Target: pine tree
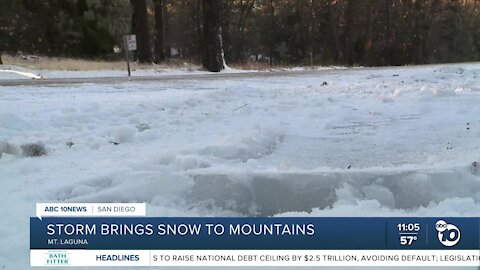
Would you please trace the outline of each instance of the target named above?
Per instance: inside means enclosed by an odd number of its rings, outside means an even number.
[[[132,32],[136,35],[138,59],[140,63],[152,63],[152,53],[150,43],[148,22],[147,11],[147,4],[146,0],[131,0],[132,5],[133,9],[132,18]]]
[[[222,30],[220,24],[221,23],[220,18],[221,0],[203,0],[203,22],[204,38],[203,67],[209,71],[214,72],[219,72],[225,68],[222,41]]]
[[[163,47],[164,38],[163,23],[163,4],[164,4],[162,0],[156,0],[154,1],[155,11],[155,41],[154,45],[155,49],[155,61],[157,64],[165,60],[165,55]]]

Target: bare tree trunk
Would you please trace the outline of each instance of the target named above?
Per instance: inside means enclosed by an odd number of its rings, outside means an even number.
[[[195,48],[195,55],[196,61],[201,61],[203,56],[203,52],[204,48],[203,49],[204,44],[203,39],[203,27],[202,14],[203,10],[202,9],[202,5],[203,1],[201,0],[197,0],[196,4],[195,15],[195,33],[194,42],[197,44]]]
[[[295,50],[294,54],[295,54],[296,61],[300,61],[304,59],[305,57],[305,51],[306,53],[305,47],[304,32],[302,28],[302,22],[301,7],[300,0],[296,1],[295,11],[296,29],[295,46]]]
[[[1,52],[0,54],[0,65],[3,65],[2,57],[1,56]]]
[[[370,1],[366,7],[369,15],[367,21],[367,25],[366,42],[364,45],[363,64],[364,65],[370,66],[374,64],[374,40],[373,33],[374,23],[376,19],[377,9],[377,1]]]
[[[151,49],[150,44],[147,13],[147,5],[146,0],[131,0],[133,8],[132,19],[132,30],[136,37],[137,41],[137,45],[138,59],[140,63],[152,63],[152,53]]]
[[[169,19],[169,13],[167,7],[169,3],[169,1],[167,0],[163,0],[163,6],[162,4],[163,12],[163,22],[164,44],[165,48],[164,51],[166,59],[171,57],[171,51],[170,42],[171,42],[170,38]]]
[[[220,8],[220,13],[222,14],[221,18],[220,26],[222,30],[222,47],[224,54],[224,58],[229,60],[233,62],[232,55],[232,43],[236,43],[235,37],[235,33],[232,35],[230,27],[230,20],[231,14],[233,7],[233,1],[226,0],[222,0],[222,4]]]
[[[245,29],[247,22],[248,18],[252,11],[255,4],[256,0],[247,0],[243,5],[243,0],[241,3],[241,10],[239,19],[237,25],[238,40],[237,51],[234,56],[234,59],[242,61],[242,62],[246,60],[245,45]]]
[[[333,37],[332,36],[335,49],[335,61],[343,61],[343,54],[341,49],[338,35],[337,31],[337,27],[336,23],[337,19],[335,16],[335,11],[332,3],[328,2],[328,8],[329,20]]]
[[[163,1],[161,0],[155,0],[155,54],[155,61],[157,64],[165,60],[165,55],[163,47],[164,40],[163,23]]]
[[[356,7],[355,5],[358,0],[350,0],[347,2],[346,15],[346,29],[345,48],[344,54],[347,61],[349,65],[353,65],[355,62],[354,46],[355,42],[354,37],[354,33],[355,13]]]
[[[270,41],[269,52],[269,63],[270,67],[273,66],[274,51],[275,47],[274,46],[274,42],[273,37]],[[275,21],[274,19],[275,11],[273,3],[273,0],[270,0],[270,16],[272,33],[273,35],[273,29],[275,29]]]
[[[386,40],[385,57],[385,61],[381,64],[386,65],[394,65],[393,60],[392,39],[392,29],[391,25],[392,21],[391,6],[392,5],[391,0],[385,0],[386,20]]]
[[[317,21],[317,17],[314,4],[314,0],[310,0],[309,2],[310,12],[309,33],[309,39],[310,59],[310,65],[313,66],[315,49],[315,41],[318,30],[317,28],[321,27],[320,26],[320,25]]]
[[[204,40],[203,67],[209,71],[214,72],[219,72],[225,68],[222,41],[222,30],[220,25],[221,21],[220,20],[221,0],[203,0],[203,19],[204,23],[203,27],[204,33]]]

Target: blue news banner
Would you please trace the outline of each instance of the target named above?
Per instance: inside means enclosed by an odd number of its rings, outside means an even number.
[[[381,257],[385,260],[395,261],[399,265],[443,265],[444,260],[452,265],[478,265],[480,258],[480,218],[419,218],[413,217],[395,218],[201,218],[130,217],[112,218],[96,217],[74,218],[30,218],[30,238],[31,260],[35,260],[32,252],[44,252],[68,250],[72,255],[76,252],[96,252],[101,251],[108,256],[110,250],[117,254],[138,254],[134,252],[148,251],[144,257],[150,256],[150,262],[141,265],[151,266],[159,257],[151,253],[168,251],[172,254],[186,254],[193,260],[193,256],[199,252],[210,252],[209,254],[245,251],[250,257],[265,251],[269,254],[300,254],[308,262],[308,258],[317,259],[317,265],[355,265],[368,254],[395,257]],[[355,263],[347,264],[332,258],[338,254],[354,254]],[[262,265],[306,265],[293,262],[296,257],[292,256],[286,264],[270,264],[264,261]],[[415,254],[426,254],[424,258],[416,258],[413,263],[408,256],[418,256]],[[42,253],[40,260],[46,256],[53,256],[49,253]],[[334,255],[327,257],[322,253],[327,251]],[[103,258],[97,254],[93,261]],[[48,257],[45,262],[41,261],[40,265],[48,264]],[[184,261],[182,265],[193,265]],[[371,266],[380,265],[374,261]],[[74,259],[66,262],[70,265]],[[191,251],[196,253],[187,254]]]

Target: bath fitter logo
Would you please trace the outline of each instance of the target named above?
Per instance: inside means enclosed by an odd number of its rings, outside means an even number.
[[[62,250],[57,251],[53,250],[54,251],[48,251],[44,254],[46,254],[46,260],[44,264],[46,266],[54,266],[70,265],[70,261],[69,254],[67,251],[60,251]]]

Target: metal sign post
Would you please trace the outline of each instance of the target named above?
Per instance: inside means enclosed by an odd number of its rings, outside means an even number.
[[[129,58],[129,51],[137,50],[136,37],[135,35],[125,35],[123,38],[123,46],[126,60],[127,64],[128,74],[129,78],[131,75],[130,65]]]

